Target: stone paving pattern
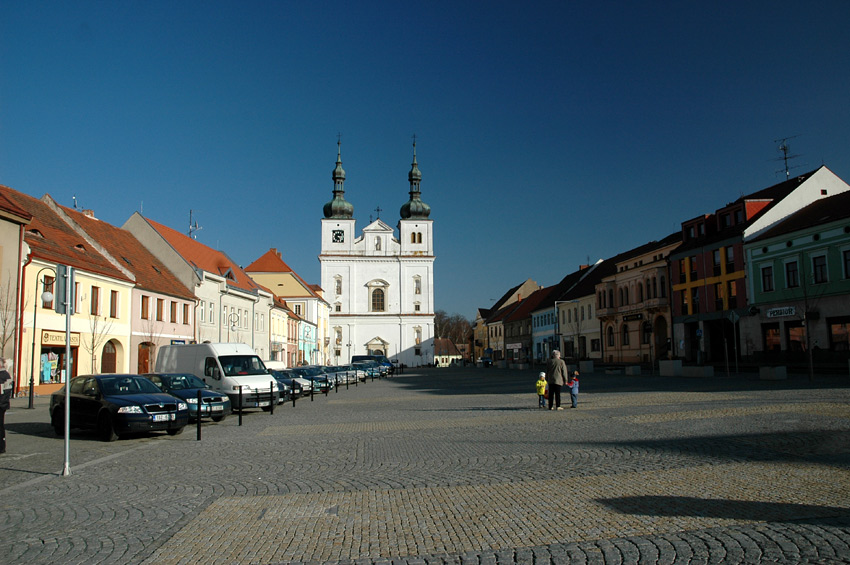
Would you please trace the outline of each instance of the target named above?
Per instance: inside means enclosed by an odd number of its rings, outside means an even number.
[[[50,429],[46,398],[37,398],[35,410],[26,410],[26,399],[15,399],[7,417],[8,453],[0,457],[0,563],[423,563],[850,563],[850,378],[834,376],[761,382],[751,376],[708,379],[583,375],[579,409],[539,410],[534,389],[535,373],[487,369],[429,369],[368,383],[278,407],[274,413],[246,412],[241,428],[235,415],[218,424],[205,425],[201,442],[194,427],[175,437],[157,434],[104,443],[87,432],[71,432],[71,476],[62,477],[63,443]]]

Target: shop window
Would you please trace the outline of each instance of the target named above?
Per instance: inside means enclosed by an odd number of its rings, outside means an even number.
[[[777,323],[771,323],[769,324],[762,324],[763,345],[764,351],[781,351],[781,342],[779,324]]]
[[[793,352],[802,352],[806,351],[805,336],[805,329],[801,322],[785,322],[785,329],[787,337],[788,349]]]
[[[850,327],[850,316],[828,320],[830,347],[831,351],[842,352],[850,351],[850,340],[848,334]]]

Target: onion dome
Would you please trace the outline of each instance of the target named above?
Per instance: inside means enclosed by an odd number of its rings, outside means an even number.
[[[410,184],[410,200],[403,205],[400,210],[401,219],[427,219],[430,214],[430,206],[423,202],[420,197],[420,189],[421,173],[418,167],[416,156],[416,144],[414,139],[413,148],[413,160],[411,169],[408,176]]]
[[[334,183],[333,200],[325,204],[323,208],[324,217],[338,219],[351,219],[353,216],[353,205],[345,200],[344,195],[344,188],[345,172],[342,167],[340,142],[338,140],[338,156],[335,169],[333,171],[332,176]]]

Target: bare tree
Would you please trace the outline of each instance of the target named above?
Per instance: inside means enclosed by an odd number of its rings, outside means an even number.
[[[106,317],[102,318],[98,315],[90,313],[89,318],[90,332],[87,340],[84,334],[81,340],[85,349],[90,355],[92,373],[98,372],[95,366],[95,360],[96,354],[104,344],[113,324],[112,320]]]
[[[6,349],[10,341],[13,339],[16,327],[16,303],[15,305],[16,298],[14,290],[15,286],[12,281],[11,275],[9,275],[5,283],[0,288],[0,355],[6,357]]]

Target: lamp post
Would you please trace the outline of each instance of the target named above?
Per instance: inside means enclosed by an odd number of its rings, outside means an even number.
[[[239,315],[235,313],[230,313],[227,318],[228,332],[228,343],[230,343],[230,332],[232,327],[234,333],[237,329],[237,325],[239,320]]]
[[[39,278],[44,271],[49,271],[53,273],[55,278],[55,271],[50,267],[44,267],[38,271],[36,278],[36,284],[34,300],[33,331],[31,358],[31,370],[29,388],[29,396],[28,409],[34,409],[35,364],[36,332],[36,322],[38,302],[38,288]],[[41,296],[42,302],[52,302],[54,295],[45,288]],[[43,286],[46,282],[42,280]]]

